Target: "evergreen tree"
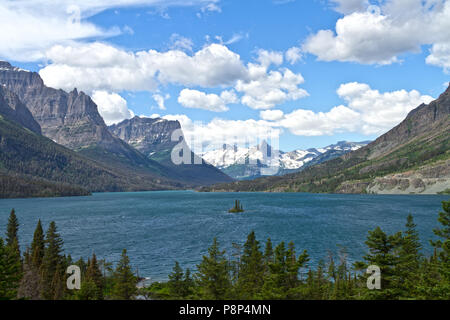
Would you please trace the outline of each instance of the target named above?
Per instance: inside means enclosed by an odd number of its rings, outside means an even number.
[[[23,268],[23,274],[18,291],[18,297],[21,298],[35,300],[41,300],[42,284],[39,269],[33,266],[31,262],[31,257],[29,260],[24,263]]]
[[[254,299],[263,287],[264,264],[263,256],[260,250],[260,246],[259,241],[256,240],[254,230],[248,236],[246,243],[244,245],[244,251],[242,256],[237,285],[238,294],[241,299]]]
[[[15,213],[15,209],[12,209],[9,216],[7,225],[6,236],[6,244],[8,255],[8,259],[14,266],[19,265],[20,267],[16,270],[17,274],[13,277],[20,280],[22,277],[22,262],[19,244],[19,239],[18,235],[19,229],[19,222]],[[17,293],[17,287],[19,286],[19,282],[14,284]]]
[[[438,221],[442,226],[442,228],[437,228],[433,230],[434,234],[441,238],[441,239],[433,243],[434,246],[440,250],[439,254],[439,258],[446,268],[446,272],[450,266],[450,200],[442,202],[443,211],[439,213]],[[450,276],[449,274],[445,274],[446,277]]]
[[[273,263],[274,255],[274,253],[272,243],[270,238],[268,238],[266,243],[264,255],[264,261],[267,266],[271,263]]]
[[[368,294],[368,298],[383,299],[390,299],[395,298],[398,294],[398,278],[395,272],[396,267],[398,263],[398,257],[396,252],[401,242],[401,234],[399,233],[392,235],[388,235],[382,231],[380,227],[378,227],[369,233],[366,242],[365,242],[369,249],[369,253],[363,257],[366,263],[356,263],[355,265],[357,269],[366,268],[370,265],[375,265],[379,267],[381,271],[381,290],[371,290]]]
[[[193,294],[195,287],[195,282],[191,275],[191,272],[189,268],[187,268],[185,273],[183,283],[184,281],[184,289],[183,298],[188,298]]]
[[[297,263],[296,255],[296,251],[294,243],[292,241],[288,243],[288,249],[286,253],[286,269],[287,273],[286,284],[286,288],[293,288],[297,286],[298,282],[298,275],[299,267]]]
[[[178,299],[179,298],[183,298],[185,295],[185,283],[183,280],[184,273],[177,260],[174,267],[173,268],[173,272],[168,276],[169,278],[168,285],[170,296]]]
[[[407,219],[406,228],[401,241],[399,252],[399,258],[396,273],[399,277],[399,283],[402,288],[402,295],[405,297],[410,296],[414,296],[414,289],[420,279],[419,270],[421,259],[420,252],[421,246],[419,240],[419,236],[412,215],[408,215]]]
[[[52,279],[51,286],[53,295],[52,300],[62,300],[64,296],[65,289],[64,276],[64,271],[63,266],[62,264],[58,264]]]
[[[14,209],[12,209],[8,220],[6,236],[6,245],[12,247],[17,243],[17,245],[19,241],[18,237],[19,223]]]
[[[38,222],[34,232],[33,239],[31,246],[31,250],[30,254],[31,258],[31,262],[34,267],[40,268],[44,256],[45,248],[45,243],[44,232],[42,227],[41,220],[38,220]]]
[[[286,296],[287,271],[286,256],[286,251],[285,244],[286,243],[282,242],[278,245],[277,245],[274,251],[274,258],[272,263],[269,263],[269,275],[265,279],[263,287],[262,294],[263,299],[284,299]]]
[[[227,298],[231,287],[231,282],[229,274],[229,265],[227,260],[225,257],[225,251],[220,251],[218,243],[216,238],[214,238],[212,246],[208,250],[209,256],[203,256],[202,262],[197,266],[198,272],[197,276],[199,280],[199,285],[203,298],[220,300]]]
[[[91,280],[86,280],[81,283],[81,288],[75,294],[74,298],[78,300],[97,300],[98,294],[98,288],[96,284]]]
[[[431,262],[435,265],[431,267],[438,268],[440,274],[438,283],[433,290],[435,297],[439,297],[443,299],[450,299],[450,201],[443,201],[442,204],[443,211],[439,212],[438,220],[441,225],[441,228],[437,228],[433,230],[434,234],[440,238],[442,238],[432,243],[436,249],[436,258]]]
[[[113,298],[119,300],[128,300],[133,299],[137,291],[136,284],[137,286],[137,279],[133,273],[130,264],[129,258],[127,255],[127,250],[123,249],[120,260],[117,265],[113,275]]]
[[[56,224],[52,221],[50,224],[46,234],[45,244],[46,244],[40,270],[42,283],[42,297],[45,299],[54,299],[55,295],[58,295],[60,288],[54,285],[57,285],[63,276],[62,263],[63,263],[62,250],[63,241],[57,231]],[[54,274],[58,272],[58,274]]]
[[[85,277],[83,282],[92,282],[95,286],[96,290],[92,290],[92,285],[93,284],[89,283],[89,289],[88,291],[94,294],[89,300],[103,300],[103,295],[104,281],[103,276],[100,270],[95,253],[94,253],[88,264]]]
[[[0,299],[15,299],[17,296],[17,290],[19,286],[20,279],[21,273],[21,265],[19,261],[17,261],[16,254],[15,250],[7,245],[5,246],[2,238],[0,238]]]

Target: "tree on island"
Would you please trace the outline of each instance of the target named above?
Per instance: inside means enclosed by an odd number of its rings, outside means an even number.
[[[235,204],[233,208],[232,208],[227,212],[231,213],[235,213],[244,212],[243,207],[239,200],[235,200]]]

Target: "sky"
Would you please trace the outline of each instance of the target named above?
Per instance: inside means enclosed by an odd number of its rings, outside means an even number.
[[[70,91],[75,87],[93,97],[107,125],[135,116],[156,117],[179,121],[187,138],[212,146],[231,142],[244,144],[257,138],[271,141],[284,151],[326,146],[342,140],[353,141],[372,140],[401,122],[410,111],[422,103],[429,103],[447,88],[450,76],[450,0],[183,0],[102,0],[96,1],[42,0],[0,1],[0,58],[27,70],[39,72],[46,85]]]

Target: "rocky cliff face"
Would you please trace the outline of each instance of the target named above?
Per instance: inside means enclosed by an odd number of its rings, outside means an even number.
[[[108,145],[114,142],[115,138],[109,133],[105,124],[97,109],[96,105],[89,96],[75,89],[70,93],[45,86],[38,73],[23,70],[13,67],[8,62],[2,62],[0,65],[0,83],[18,96],[31,112],[35,120],[40,124],[43,134],[59,144],[63,145],[72,149],[78,149],[95,144]]]
[[[182,130],[179,121],[171,121],[160,118],[145,118],[135,117],[133,118],[111,126],[110,125],[109,130],[124,141],[132,146],[151,159],[157,162],[171,172],[172,179],[178,179],[184,181],[194,187],[201,185],[206,185],[223,182],[230,182],[232,179],[215,167],[207,163],[201,158],[190,151],[188,145],[184,145],[184,150],[189,150],[191,160],[191,164],[183,164],[177,165],[172,162],[171,155],[173,148],[180,142],[172,141],[172,135],[175,130]]]
[[[14,121],[26,128],[38,134],[41,134],[41,129],[38,123],[36,122],[31,113],[23,103],[19,99],[15,94],[8,90],[4,86],[0,86],[0,115],[4,116],[6,119]]]
[[[115,135],[137,149],[145,155],[149,156],[153,153],[173,148],[178,143],[171,140],[171,135],[176,130],[181,129],[181,124],[177,121],[170,121],[159,118],[147,118],[135,117],[132,119],[127,119],[120,123],[109,126],[109,130]]]

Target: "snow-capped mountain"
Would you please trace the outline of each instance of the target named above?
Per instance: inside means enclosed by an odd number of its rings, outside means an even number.
[[[296,150],[289,152],[285,152],[278,150],[272,150],[271,146],[264,142],[257,146],[249,148],[234,146],[224,145],[222,149],[217,149],[203,153],[202,156],[206,161],[218,168],[235,179],[252,179],[264,175],[268,175],[275,174],[280,175],[296,171],[300,171],[311,163],[317,164],[334,158],[351,151],[356,150],[368,144],[371,141],[357,142],[338,141],[338,143],[322,148],[313,148],[305,150]]]

